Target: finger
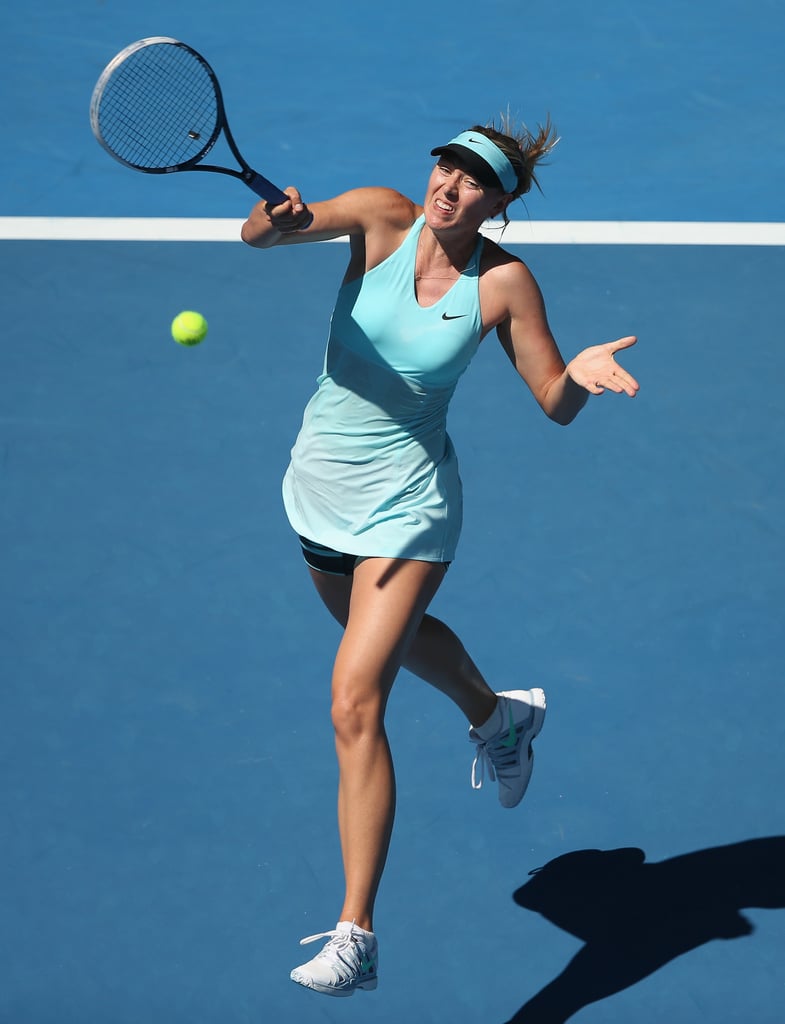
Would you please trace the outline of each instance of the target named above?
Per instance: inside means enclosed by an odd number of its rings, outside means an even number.
[[[625,373],[622,378],[626,392],[633,395],[639,391],[640,387],[639,383],[632,375]]]
[[[265,211],[276,229],[283,234],[292,233],[308,229],[313,220],[313,215],[304,203],[298,190],[291,186],[284,190],[287,198],[284,202],[276,205],[271,202],[265,203]]]
[[[287,198],[279,204],[268,200],[265,204],[265,211],[270,215],[281,215],[286,213],[301,212],[304,207],[303,201],[298,189],[292,186],[289,186],[283,190]]]
[[[614,362],[614,365],[611,374],[625,389],[630,388],[637,391],[639,387],[637,380],[625,369]]]
[[[625,371],[621,370],[616,370],[611,373],[611,377],[608,386],[617,393],[625,392],[628,396],[634,397],[639,389],[638,382],[629,374]]]
[[[610,343],[609,342],[607,347],[612,357],[616,351],[628,348],[637,343],[637,336],[627,336]]]
[[[306,231],[312,225],[314,218],[313,213],[304,205],[302,211],[296,215],[292,214],[278,219],[277,228],[281,233],[286,234]]]
[[[292,211],[299,214],[304,208],[304,204],[299,190],[294,187],[290,186],[283,191],[290,197]]]
[[[282,203],[278,204],[268,201],[265,204],[265,212],[271,219],[275,217],[279,218],[291,213],[292,211],[290,200],[287,200]]]

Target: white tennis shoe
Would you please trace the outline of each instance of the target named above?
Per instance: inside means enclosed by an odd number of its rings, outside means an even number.
[[[472,767],[471,778],[473,789],[481,789],[486,768],[491,781],[498,781],[500,803],[506,808],[516,807],[521,801],[530,781],[534,760],[532,742],[542,729],[546,710],[546,699],[543,689],[535,688],[530,690],[507,691],[498,693],[497,707],[489,722],[481,727],[469,727],[469,738],[477,747]]]
[[[330,939],[314,958],[293,970],[290,975],[292,980],[305,987],[327,995],[342,997],[352,996],[357,989],[372,990],[376,988],[379,956],[377,939],[374,934],[359,928],[352,922],[340,921],[334,930],[310,936],[300,940],[302,945],[324,938]]]

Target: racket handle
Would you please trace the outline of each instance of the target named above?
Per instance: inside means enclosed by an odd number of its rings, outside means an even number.
[[[270,181],[263,176],[252,170],[243,173],[243,179],[250,189],[262,198],[275,205],[279,205],[289,200],[289,197]]]
[[[266,178],[251,169],[243,175],[243,180],[255,193],[269,202],[278,205],[287,201],[291,198],[283,192]],[[305,230],[310,226],[314,219],[313,214],[309,212],[309,217],[307,223],[297,230]]]
[[[243,176],[243,180],[255,193],[269,202],[278,205],[287,201],[291,198],[283,192],[266,178],[252,170],[247,172]],[[309,212],[308,222],[303,225],[297,230],[305,230],[310,226],[314,218],[313,214]]]

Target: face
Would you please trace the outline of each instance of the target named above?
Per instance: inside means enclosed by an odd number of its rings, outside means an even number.
[[[486,220],[501,212],[507,206],[508,196],[499,189],[483,185],[450,157],[442,156],[432,171],[428,184],[424,204],[426,223],[433,229],[455,226],[472,226],[475,230]]]

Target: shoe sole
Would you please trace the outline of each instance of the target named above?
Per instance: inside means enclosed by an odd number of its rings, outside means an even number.
[[[525,694],[527,698],[524,702],[532,708],[533,713],[530,728],[524,733],[521,743],[522,750],[527,748],[529,772],[524,786],[518,798],[512,803],[503,803],[500,796],[500,801],[505,809],[511,809],[519,805],[526,793],[532,775],[534,762],[533,740],[538,736],[543,726],[547,707],[546,695],[542,688],[534,688],[528,691],[503,691],[500,695],[514,699],[522,700],[521,694]]]
[[[359,989],[370,991],[376,989],[378,981],[377,977],[372,978],[361,982],[349,989],[340,989],[323,985],[310,983],[300,980],[296,977],[294,971],[290,975],[291,980],[305,988],[318,993],[328,995],[334,997],[350,997]]]

